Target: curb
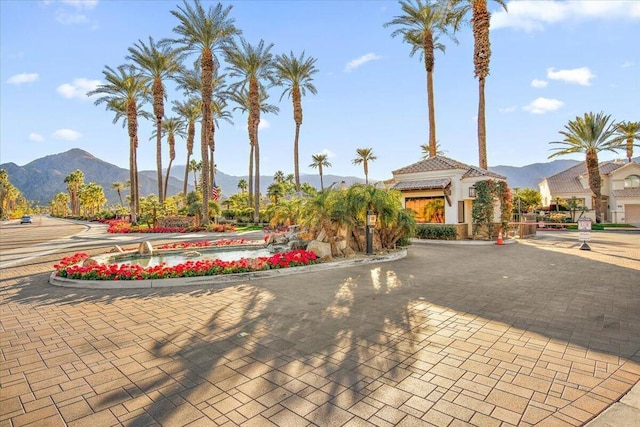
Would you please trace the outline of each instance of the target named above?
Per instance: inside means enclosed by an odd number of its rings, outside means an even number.
[[[374,255],[370,257],[322,263],[305,266],[252,272],[210,276],[204,276],[168,279],[130,280],[110,281],[69,279],[56,276],[56,271],[52,272],[49,278],[49,283],[54,286],[87,289],[138,289],[206,285],[224,284],[241,281],[249,281],[258,279],[320,271],[330,269],[344,268],[381,262],[387,262],[405,258],[408,250],[403,249],[397,252],[381,255]]]

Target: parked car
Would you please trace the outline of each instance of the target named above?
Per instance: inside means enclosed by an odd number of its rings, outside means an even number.
[[[25,215],[21,217],[20,224],[31,224],[32,222],[31,216],[29,215]]]

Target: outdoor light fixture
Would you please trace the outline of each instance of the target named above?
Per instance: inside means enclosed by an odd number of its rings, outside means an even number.
[[[374,211],[370,210],[368,211],[367,212],[367,220],[366,225],[369,226],[375,226],[377,222],[377,215]]]
[[[471,198],[475,198],[477,195],[477,190],[475,186],[471,186],[470,188],[469,186],[469,197]]]
[[[372,210],[368,210],[366,218],[366,251],[367,255],[373,254],[373,233],[377,220],[377,214]]]

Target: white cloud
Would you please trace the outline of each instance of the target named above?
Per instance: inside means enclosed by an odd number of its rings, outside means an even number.
[[[559,80],[564,81],[570,83],[574,83],[585,86],[590,86],[590,80],[596,76],[590,71],[588,67],[582,67],[580,68],[564,70],[557,70],[557,71],[553,68],[547,68],[547,78],[554,80]]]
[[[29,140],[36,142],[42,142],[44,141],[44,137],[41,135],[37,133],[31,132],[33,133],[29,133],[29,137],[28,135]]]
[[[621,66],[621,68],[627,68],[631,67],[635,65],[633,62],[629,61],[625,61]]]
[[[10,77],[6,82],[10,84],[14,84],[18,85],[20,84],[29,83],[37,81],[39,77],[38,73],[20,73],[22,74],[17,74]]]
[[[87,16],[81,13],[69,13],[63,10],[59,10],[55,12],[55,18],[57,22],[64,25],[81,24],[89,22],[89,20]]]
[[[515,106],[508,106],[510,107],[499,108],[499,112],[504,113],[509,113],[513,112],[518,108]]]
[[[491,29],[506,28],[513,28],[528,31],[542,31],[548,25],[570,20],[611,19],[640,19],[640,2],[624,0],[580,0],[564,1],[548,0],[544,1],[538,0],[520,0],[516,1],[509,1],[507,5],[508,13],[501,8],[492,14]]]
[[[73,6],[77,9],[81,10],[84,9],[89,10],[93,9],[97,6],[98,2],[98,0],[60,0],[61,3],[68,5]]]
[[[82,134],[78,132],[71,129],[60,129],[56,131],[51,135],[56,139],[74,141],[82,137]]]
[[[523,108],[524,110],[529,112],[533,114],[544,114],[551,111],[554,111],[562,107],[565,104],[561,101],[556,99],[551,99],[547,98],[539,97]]]
[[[265,119],[262,119],[261,117],[260,122],[258,126],[258,129],[263,130],[261,129],[266,129],[270,127],[270,123]]]
[[[531,83],[531,86],[535,88],[543,88],[547,86],[548,84],[548,82],[544,80],[534,79],[533,79]]]
[[[346,64],[344,71],[346,72],[350,72],[368,62],[375,60],[381,59],[382,57],[373,53],[367,53],[367,54],[352,60]]]
[[[69,99],[76,98],[86,100],[90,98],[86,96],[88,92],[95,89],[102,83],[98,80],[91,80],[84,78],[78,78],[74,79],[72,83],[65,83],[57,87],[56,91],[64,97]]]

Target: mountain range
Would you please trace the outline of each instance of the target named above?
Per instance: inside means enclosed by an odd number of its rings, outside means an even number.
[[[119,203],[117,192],[111,188],[114,182],[126,182],[129,178],[128,170],[106,162],[83,150],[75,148],[60,154],[49,155],[35,160],[23,166],[19,166],[14,163],[0,163],[0,169],[5,169],[8,173],[10,182],[21,191],[26,199],[38,205],[48,205],[56,193],[66,192],[65,177],[77,169],[83,171],[85,183],[93,182],[102,186],[109,203]],[[548,177],[577,164],[578,160],[556,160],[546,163],[536,163],[520,167],[508,166],[496,166],[488,169],[506,177],[510,187],[538,189],[538,183]],[[218,170],[216,174],[216,184],[221,190],[223,196],[229,196],[238,192],[238,182],[242,179],[248,180],[248,176],[238,176],[230,175]],[[140,195],[144,196],[157,193],[157,171],[151,170],[139,172]],[[174,165],[171,170],[169,182],[168,194],[173,195],[182,191],[186,165]],[[358,177],[323,174],[323,181],[326,186],[344,181],[347,186],[365,181]],[[300,174],[301,182],[306,182],[315,187],[320,188],[320,175]],[[274,181],[272,176],[261,176],[260,182],[261,192],[266,193],[268,186]],[[188,192],[194,189],[193,183],[188,183]],[[193,174],[189,174],[188,182],[193,180]]]

